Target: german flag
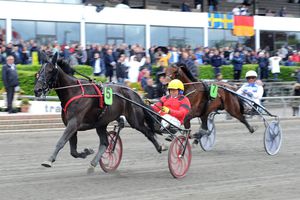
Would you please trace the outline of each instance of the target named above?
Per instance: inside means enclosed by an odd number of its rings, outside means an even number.
[[[236,36],[253,36],[255,34],[254,31],[254,20],[253,16],[234,16],[234,23],[233,34]]]

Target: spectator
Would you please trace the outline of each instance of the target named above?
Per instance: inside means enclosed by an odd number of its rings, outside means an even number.
[[[70,62],[69,62],[71,66],[75,66],[79,65],[77,58],[77,55],[75,51],[73,52],[72,52],[69,58]]]
[[[29,51],[28,53],[27,48],[25,45],[22,50],[21,57],[21,64],[29,64]]]
[[[170,55],[170,57],[168,61],[169,61],[169,64],[173,64],[178,62],[179,61],[179,57],[180,55],[176,47],[171,47],[171,50],[169,51]]]
[[[198,66],[203,64],[203,53],[202,48],[196,48],[195,53],[194,51],[195,61],[195,65],[197,65]]]
[[[185,0],[183,0],[181,6],[181,11],[184,12],[191,12],[190,6],[189,5],[187,1]]]
[[[248,11],[248,7],[244,4],[242,6],[241,4],[240,11],[240,15],[245,16],[249,15]]]
[[[143,67],[149,70],[151,74],[152,71],[152,69],[151,58],[149,56],[146,56],[144,65],[141,67]]]
[[[125,54],[121,54],[117,62],[116,67],[116,72],[117,82],[121,84],[124,84],[125,79],[129,78],[128,77],[128,66],[126,64],[126,56]]]
[[[219,73],[221,73],[220,67],[222,66],[223,60],[222,62],[222,57],[219,55],[219,51],[217,50],[215,50],[213,56],[211,58],[210,63],[214,69],[215,76]]]
[[[287,66],[295,66],[295,62],[293,62],[292,56],[289,56],[287,61],[284,62],[284,65]]]
[[[166,87],[167,83],[165,75],[165,73],[163,72],[159,73],[158,72],[157,77],[156,89],[157,95],[156,93],[157,97],[158,98],[159,98],[165,95],[166,95]]]
[[[205,47],[204,50],[203,60],[203,64],[210,64],[211,58],[213,55],[213,51],[212,53],[208,47]]]
[[[280,65],[281,57],[277,56],[279,55],[274,55],[273,57],[269,58],[269,61],[270,65],[269,64],[272,73],[274,77],[274,80],[278,80],[278,76],[280,73]]]
[[[0,47],[0,65],[5,64],[5,58],[3,54],[2,53],[2,47]]]
[[[278,55],[282,58],[283,61],[286,61],[288,56],[288,52],[289,53],[287,48],[284,47],[286,46],[282,46],[278,51]]]
[[[144,71],[143,77],[142,77],[141,81],[141,85],[144,90],[147,85],[147,80],[151,78],[150,73],[150,71],[149,70],[145,68]]]
[[[294,49],[292,56],[292,58],[291,58],[293,62],[300,62],[300,57],[297,51],[295,50]]]
[[[104,60],[101,58],[99,53],[95,53],[94,55],[94,59],[92,63],[91,63],[93,68],[93,72],[94,76],[106,75],[105,74],[105,67]]]
[[[299,116],[300,114],[299,109],[300,103],[300,99],[296,99],[296,98],[292,101],[291,105],[293,112],[293,116]],[[293,95],[296,96],[300,96],[300,83],[296,83],[294,86],[293,92],[294,91]]]
[[[146,92],[145,98],[152,99],[157,98],[157,97],[154,85],[153,84],[153,80],[152,78],[148,78],[146,81],[146,86],[144,88],[145,94]]]
[[[201,11],[202,13],[203,11],[203,0],[194,0],[195,8],[196,9]]]
[[[113,56],[113,52],[112,49],[108,49],[106,53],[104,58],[105,68],[105,75],[108,79],[109,77],[109,82],[112,82],[112,79],[114,74],[114,70],[116,66],[116,62]]]
[[[232,61],[234,72],[234,80],[239,80],[241,75],[241,73],[243,66],[243,62],[244,62],[242,57],[241,57],[239,52],[235,52]]]
[[[209,12],[216,12],[218,9],[217,10],[218,0],[208,0]]]
[[[16,66],[14,63],[14,57],[11,55],[6,58],[6,64],[2,66],[2,79],[7,95],[7,110],[9,114],[14,113],[13,106],[12,104],[16,87],[20,86],[19,85],[18,75],[17,71]]]
[[[233,8],[232,13],[234,15],[241,15],[241,9],[240,5],[235,5],[237,6]]]
[[[281,17],[285,17],[287,13],[286,11],[286,7],[284,6],[283,6],[279,9],[278,14],[278,16]]]
[[[83,46],[79,46],[77,50],[77,56],[78,62],[80,65],[84,65],[87,61],[87,52],[84,48]]]
[[[129,63],[128,78],[131,83],[136,82],[138,82],[139,70],[141,66],[141,63],[137,61],[137,60],[136,56],[131,56]]]
[[[266,58],[266,56],[264,52],[260,52],[258,56],[258,66],[259,78],[262,79],[268,79],[268,75],[269,73],[268,69],[269,63],[268,58]]]

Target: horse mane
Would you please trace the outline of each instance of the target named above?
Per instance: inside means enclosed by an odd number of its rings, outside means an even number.
[[[73,76],[75,72],[75,71],[70,65],[68,62],[61,58],[57,60],[57,63],[60,68],[67,74]]]
[[[198,79],[194,77],[188,69],[186,65],[185,64],[181,64],[178,66],[181,70],[182,68],[182,70],[189,79],[193,82],[198,82]]]

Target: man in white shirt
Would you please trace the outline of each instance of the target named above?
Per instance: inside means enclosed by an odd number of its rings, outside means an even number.
[[[274,80],[277,80],[278,78],[279,73],[280,75],[280,61],[283,59],[277,55],[274,56],[269,58],[270,68],[272,73],[274,77]]]
[[[263,95],[264,91],[263,87],[262,86],[257,84],[256,81],[257,77],[257,73],[255,71],[251,70],[246,73],[246,75],[247,83],[244,83],[241,87],[241,88],[237,90],[237,93],[251,99],[256,103],[260,105],[261,103],[260,101]]]

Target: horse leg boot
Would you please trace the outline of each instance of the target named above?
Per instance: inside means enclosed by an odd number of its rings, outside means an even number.
[[[254,133],[255,131],[255,129],[251,126],[250,125],[245,118],[246,117],[244,117],[239,120],[246,126],[250,133]]]
[[[70,154],[75,158],[83,158],[83,159],[87,157],[89,155],[94,153],[93,149],[87,148],[84,149],[83,152],[77,152],[77,132],[73,135],[72,136],[69,141],[70,147]]]
[[[58,152],[63,148],[67,141],[71,138],[74,133],[76,133],[77,129],[76,120],[71,120],[68,124],[68,125],[65,130],[63,134],[59,140],[56,145],[56,147],[53,153],[48,160],[43,162],[41,165],[45,167],[52,167],[52,163],[55,162]]]
[[[94,173],[95,168],[99,162],[103,154],[106,150],[109,144],[107,136],[106,126],[103,130],[103,128],[96,128],[98,136],[99,136],[100,142],[99,146],[98,151],[91,162],[90,161],[90,165],[87,171],[88,174]]]
[[[165,146],[164,145],[160,145],[156,139],[155,138],[155,133],[149,127],[145,126],[143,118],[132,115],[127,115],[126,118],[131,127],[134,128],[139,131],[143,133],[153,144],[158,152],[160,153],[163,151],[167,150]],[[134,114],[134,111],[133,112]]]
[[[160,152],[167,150],[167,147],[166,146],[162,144],[161,146],[155,138],[155,133],[154,133],[149,129],[145,127],[140,127],[138,128],[136,129],[140,131],[153,143],[153,144],[158,152],[158,153],[162,153]]]

